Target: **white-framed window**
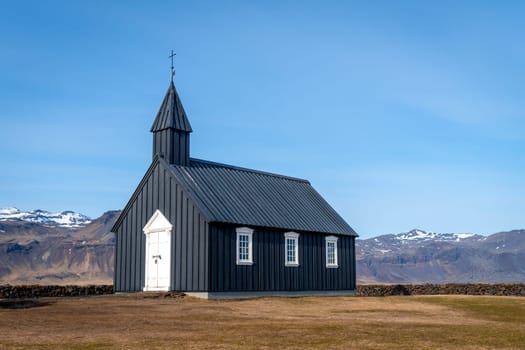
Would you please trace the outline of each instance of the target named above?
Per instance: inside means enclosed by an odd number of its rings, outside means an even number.
[[[236,261],[237,265],[253,265],[253,253],[252,255],[253,247],[253,229],[246,227],[241,227],[236,229],[237,234],[236,245]]]
[[[326,238],[325,236],[326,254],[326,267],[329,268],[337,268],[339,267],[338,262],[338,245],[337,247],[338,238],[334,236],[327,236]]]
[[[288,232],[284,234],[285,238],[285,266],[299,266],[298,245],[299,234],[294,232]]]

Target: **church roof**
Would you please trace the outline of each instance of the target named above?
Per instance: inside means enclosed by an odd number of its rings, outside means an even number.
[[[169,165],[162,157],[159,161],[167,168],[185,190],[207,218],[209,222],[220,222],[241,225],[266,227],[290,230],[318,232],[357,236],[356,232],[337,213],[306,180],[195,159],[190,159],[190,166]]]
[[[192,132],[192,129],[181,102],[173,82],[172,80],[170,84],[155,120],[150,131],[153,132],[163,130],[168,128],[172,128],[183,131]]]

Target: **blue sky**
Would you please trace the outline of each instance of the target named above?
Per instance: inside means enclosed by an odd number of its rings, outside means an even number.
[[[520,1],[323,1],[125,2],[19,1],[0,4],[0,148],[2,152],[0,178],[0,207],[15,206],[23,209],[74,210],[95,217],[107,210],[123,208],[151,161],[151,126],[169,83],[169,51],[176,50],[176,85],[193,128],[191,156],[309,179],[314,186],[364,238],[380,234],[403,232],[416,227],[439,232],[491,233],[525,226],[525,109],[525,45],[525,3]]]

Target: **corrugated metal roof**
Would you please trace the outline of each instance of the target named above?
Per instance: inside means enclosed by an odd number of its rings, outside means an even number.
[[[209,221],[214,222],[220,222],[251,226],[271,227],[292,230],[351,235],[357,234],[320,195],[306,180],[247,169],[195,159],[191,159],[189,167],[185,166],[170,165],[161,158],[162,163],[171,170],[172,174],[190,195],[206,216],[210,216]]]
[[[150,131],[153,132],[169,128],[173,128],[181,131],[192,132],[192,129],[181,102],[172,80],[165,96],[155,120]]]

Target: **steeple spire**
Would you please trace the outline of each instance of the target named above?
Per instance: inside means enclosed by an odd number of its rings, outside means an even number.
[[[172,72],[171,80],[167,91],[153,124],[150,130],[153,134],[153,158],[157,154],[162,155],[170,164],[185,165],[189,165],[189,142],[192,129],[173,82],[173,77],[175,73],[173,66],[173,58],[175,55],[172,50],[170,57],[172,60],[171,72]]]
[[[192,132],[192,129],[184,109],[173,82],[171,81],[155,120],[150,131],[153,132],[159,131],[168,128],[172,128],[183,131]]]
[[[174,56],[176,55],[173,51],[172,49],[171,51],[171,55],[168,57],[171,58],[171,80],[173,83],[173,76],[174,78],[175,72],[173,62]]]

